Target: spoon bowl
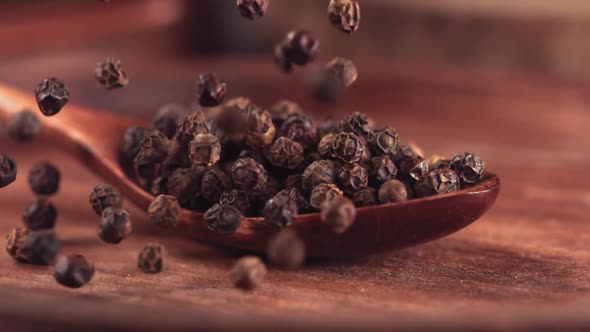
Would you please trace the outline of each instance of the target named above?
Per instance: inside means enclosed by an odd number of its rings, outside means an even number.
[[[357,220],[345,234],[335,234],[321,221],[318,213],[298,215],[292,226],[306,243],[308,255],[314,257],[350,257],[406,247],[443,237],[464,228],[479,218],[493,205],[500,191],[500,179],[492,173],[486,173],[482,181],[477,185],[452,193],[411,200],[403,203],[388,204],[358,209]],[[43,124],[39,138],[45,142],[56,145],[73,156],[107,182],[117,187],[129,201],[146,211],[154,197],[128,178],[118,162],[118,153],[121,139],[127,128],[139,124],[134,119],[105,112],[100,112],[69,104],[58,115],[51,117],[38,116]],[[261,253],[265,251],[269,237],[278,231],[277,227],[266,224],[262,218],[245,218],[237,232],[230,234],[221,234],[209,230],[200,213],[184,210],[178,230],[199,241]],[[32,92],[25,93],[0,83],[0,121],[5,122],[13,114],[25,108],[34,110],[38,108]]]

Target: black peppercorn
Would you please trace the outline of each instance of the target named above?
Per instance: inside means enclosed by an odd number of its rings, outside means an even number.
[[[201,195],[201,182],[206,170],[200,167],[191,169],[185,168],[180,168],[173,171],[167,179],[166,188],[167,194],[174,196],[182,207],[190,209],[195,207],[196,201]]]
[[[325,69],[327,70],[328,74],[334,77],[335,81],[339,84],[341,88],[346,88],[352,85],[356,81],[358,76],[358,72],[353,62],[347,59],[340,57],[335,58],[327,64]]]
[[[26,258],[23,253],[22,249],[26,238],[29,234],[29,230],[20,228],[15,228],[10,231],[6,236],[6,250],[9,255],[15,260],[21,262],[26,262]]]
[[[158,130],[148,130],[140,142],[140,146],[136,161],[141,160],[147,162],[160,162],[164,160],[169,156],[170,148],[170,142],[168,138],[162,133]]]
[[[271,115],[273,123],[277,129],[282,127],[283,123],[293,114],[302,114],[303,112],[300,106],[296,103],[292,101],[288,100],[281,100],[274,104],[269,111]]]
[[[287,60],[291,63],[297,65],[304,65],[314,60],[319,51],[319,41],[311,32],[303,30],[293,30],[288,33],[280,45],[282,45],[284,54]]]
[[[320,140],[318,144],[317,150],[320,155],[324,158],[331,157],[332,153],[331,149],[332,147],[332,142],[334,138],[336,135],[335,133],[331,133],[323,136]]]
[[[130,235],[132,230],[132,225],[129,216],[129,214],[126,210],[109,207],[104,210],[102,214],[102,219],[98,231],[98,236],[105,242],[111,244],[118,244]]]
[[[355,163],[361,161],[365,149],[364,145],[359,137],[353,133],[347,132],[343,132],[338,134],[333,138],[332,142],[331,153],[333,158],[339,159],[346,163]]]
[[[15,181],[17,174],[17,166],[15,162],[12,158],[5,155],[0,154],[0,189],[7,186]]]
[[[180,123],[186,118],[189,111],[184,105],[176,104],[166,104],[161,107],[154,117],[152,121],[153,127],[161,132],[170,139],[173,138]]]
[[[368,144],[371,149],[375,155],[380,155],[385,154],[392,155],[396,153],[398,149],[399,144],[397,132],[392,127],[386,127],[386,128],[377,130],[373,130],[369,132],[368,139]]]
[[[294,70],[294,66],[288,59],[285,51],[286,49],[285,45],[281,44],[276,44],[273,50],[274,61],[278,68],[284,73],[290,73]]]
[[[419,179],[414,186],[414,192],[417,197],[423,197],[452,192],[460,190],[460,180],[457,174],[452,170],[448,168],[442,168],[430,172]]]
[[[24,224],[28,229],[33,231],[45,229],[50,229],[54,227],[56,222],[57,216],[57,210],[53,204],[47,200],[43,199],[38,199],[25,206],[22,215],[22,219]]]
[[[221,145],[217,137],[211,134],[197,134],[191,142],[189,146],[189,157],[193,165],[202,166],[211,166],[219,161],[221,153]]]
[[[60,247],[60,243],[53,230],[42,230],[38,231],[30,232],[25,238],[21,249],[22,255],[27,263],[38,265],[48,265],[54,262]]]
[[[205,199],[211,203],[215,203],[219,201],[220,197],[223,192],[231,187],[231,180],[228,175],[221,170],[214,167],[204,173],[201,183],[201,194]]]
[[[343,196],[343,193],[336,185],[332,184],[322,183],[313,188],[310,198],[310,204],[314,209],[319,210],[321,209],[323,204],[327,203],[335,199],[335,198]]]
[[[23,110],[11,116],[8,122],[7,127],[7,133],[10,138],[18,142],[22,142],[29,141],[36,137],[39,132],[41,128],[41,124],[38,118],[32,111],[28,110]]]
[[[233,165],[231,169],[231,174],[235,188],[250,192],[254,191],[258,191],[262,189],[268,180],[268,175],[264,167],[251,158],[243,158],[237,160]]]
[[[28,176],[28,182],[33,192],[39,195],[52,195],[56,193],[59,189],[61,175],[57,167],[52,164],[48,162],[41,162],[34,165],[31,169]]]
[[[343,32],[350,34],[358,30],[360,22],[360,6],[357,0],[331,0],[328,9],[328,17],[331,24]]]
[[[225,81],[221,80],[215,74],[211,73],[208,73],[200,75],[197,81],[196,88],[197,99],[200,105],[204,107],[212,107],[220,105],[224,100],[227,88]]]
[[[68,89],[62,81],[56,78],[48,78],[39,83],[35,91],[36,100],[41,112],[46,116],[53,116],[60,112],[63,107],[67,104],[70,98],[70,94]]]
[[[273,165],[282,168],[292,170],[297,169],[302,163],[304,159],[304,149],[300,144],[286,137],[280,137],[266,150],[266,159]]]
[[[95,75],[98,85],[106,89],[110,90],[124,87],[128,85],[128,78],[126,73],[124,70],[120,60],[114,59],[105,59],[107,60],[98,63],[95,70]]]
[[[308,150],[316,148],[318,140],[317,133],[312,121],[306,116],[302,114],[293,114],[289,116],[282,126],[281,131],[285,136],[301,144],[304,149]]]
[[[107,184],[99,185],[95,186],[90,195],[89,201],[93,209],[97,215],[101,216],[103,211],[108,207],[119,208],[122,206],[122,197],[118,190],[112,186]]]
[[[383,183],[379,189],[378,194],[379,201],[383,204],[392,203],[402,202],[408,200],[408,192],[405,184],[398,180],[393,179],[387,181]]]
[[[293,221],[298,212],[297,202],[289,195],[289,190],[285,190],[280,192],[271,199],[266,202],[263,212],[263,215],[266,223],[281,227],[289,226]]]
[[[80,288],[89,282],[93,277],[95,270],[94,264],[90,263],[83,255],[77,254],[76,255],[60,256],[54,267],[54,278],[61,285],[72,288]]]
[[[247,256],[238,260],[233,267],[229,274],[229,279],[235,286],[244,290],[252,290],[260,286],[266,274],[267,270],[263,262],[258,257],[252,256]]]
[[[370,178],[372,186],[378,187],[384,182],[391,179],[395,179],[398,173],[398,169],[390,158],[386,155],[371,158],[370,167]]]
[[[339,171],[337,176],[338,180],[339,187],[346,193],[350,195],[354,194],[355,192],[368,185],[368,173],[367,169],[355,163],[356,164],[347,164],[342,167]]]
[[[133,164],[134,160],[139,152],[140,148],[140,143],[147,133],[147,129],[140,127],[132,127],[127,129],[122,139],[120,147],[119,156],[121,162],[126,169],[126,170],[130,170],[134,166]]]
[[[239,210],[229,205],[215,204],[205,212],[203,216],[204,220],[208,222],[208,228],[213,231],[226,234],[235,232],[239,228],[241,224],[242,215]]]
[[[345,197],[341,196],[322,204],[320,219],[331,228],[333,232],[340,234],[345,232],[355,221],[357,212],[355,206],[351,200]]]
[[[344,119],[340,123],[340,127],[341,131],[346,132],[353,133],[361,138],[367,139],[371,133],[372,127],[372,120],[368,118],[366,114],[355,112]]]
[[[336,173],[335,168],[333,162],[325,160],[320,160],[312,163],[305,169],[302,175],[302,181],[303,189],[309,191],[320,184],[325,183],[332,184],[336,182]]]
[[[475,154],[469,153],[460,153],[453,157],[450,163],[450,168],[456,172],[460,178],[462,183],[470,185],[476,183],[482,179],[485,168],[485,164],[483,160]]]
[[[245,139],[246,144],[253,149],[262,148],[272,143],[276,132],[271,116],[269,112],[255,105],[252,105],[248,110],[247,115],[248,127]]]
[[[175,139],[183,146],[187,146],[193,139],[195,135],[200,134],[207,134],[211,133],[211,125],[207,120],[204,113],[201,111],[196,111],[182,120],[177,129]]]
[[[220,114],[216,120],[216,126],[222,130],[227,140],[234,143],[242,143],[245,134],[248,128],[248,113],[250,108],[257,107],[250,99],[242,97],[238,97],[230,100],[225,103]]]
[[[261,18],[265,13],[268,7],[270,0],[237,0],[236,3],[239,11],[241,15],[245,18],[252,20]]]
[[[250,201],[246,192],[239,190],[235,189],[231,189],[222,193],[219,202],[222,205],[226,205],[234,207],[244,215],[248,215],[251,207]]]
[[[366,187],[361,189],[354,193],[353,197],[353,201],[356,207],[365,207],[377,205],[379,203],[378,199],[377,190],[370,187]]]
[[[397,151],[393,155],[393,160],[399,168],[399,165],[404,158],[410,157],[415,159],[418,158],[423,158],[424,156],[423,151],[419,147],[412,143],[407,144],[400,144]]]
[[[165,228],[174,228],[177,226],[181,219],[182,208],[174,196],[166,195],[159,195],[153,200],[148,208],[147,212],[150,219],[154,224],[160,227]]]
[[[145,246],[140,252],[138,256],[138,267],[145,273],[149,273],[153,274],[161,272],[163,269],[163,258],[165,250],[162,246],[158,244],[150,243]]]
[[[410,157],[405,157],[400,161],[398,169],[401,178],[409,182],[413,183],[416,181],[422,176],[428,173],[429,169],[429,166],[427,161],[420,157],[416,158]]]
[[[305,243],[300,239],[294,231],[290,229],[283,229],[272,237],[269,241],[267,248],[267,257],[272,265],[285,270],[295,270],[301,267],[305,261],[306,253]]]
[[[332,102],[337,100],[343,96],[345,89],[340,80],[335,76],[333,72],[323,67],[321,68],[317,68],[308,72],[306,76],[306,85],[315,99],[321,102]]]

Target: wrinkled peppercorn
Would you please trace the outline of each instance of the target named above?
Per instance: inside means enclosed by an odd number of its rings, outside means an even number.
[[[343,88],[346,88],[350,86],[356,81],[358,76],[358,72],[353,62],[347,59],[340,57],[336,57],[326,65],[326,69],[330,75],[332,75],[337,83]]]
[[[277,129],[282,127],[283,123],[292,115],[297,114],[302,114],[303,112],[300,106],[296,103],[292,101],[288,100],[280,100],[272,106],[269,111],[271,115],[273,123]]]
[[[448,168],[433,170],[420,178],[416,183],[414,187],[414,192],[417,197],[424,197],[439,194],[443,194],[460,190],[460,180],[457,174],[452,170]]]
[[[378,194],[379,201],[383,204],[400,202],[408,200],[408,192],[405,184],[398,180],[393,179],[387,181],[383,183],[379,189]]]
[[[438,155],[434,155],[429,158],[428,159],[429,169],[432,170],[440,169],[445,168],[450,168],[450,160],[442,156]]]
[[[333,72],[323,67],[309,71],[306,77],[306,85],[311,93],[312,97],[321,102],[332,102],[337,100],[343,96],[345,89],[340,80],[335,76]]]
[[[159,244],[151,243],[144,246],[140,252],[138,256],[138,267],[145,273],[149,273],[153,274],[161,272],[163,269],[164,264],[163,263],[165,251],[164,247]]]
[[[233,267],[229,274],[230,281],[237,287],[246,290],[252,290],[260,286],[266,274],[267,270],[263,262],[258,257],[252,256],[246,256],[238,260]]]
[[[280,192],[271,199],[266,202],[263,212],[263,215],[266,223],[281,227],[289,226],[293,221],[298,212],[297,202],[290,197],[288,189]]]
[[[392,159],[396,164],[399,168],[399,165],[403,159],[408,158],[422,158],[421,151],[414,146],[412,145],[403,144],[399,144],[397,151],[393,154]]]
[[[270,0],[237,0],[236,3],[239,11],[241,15],[245,18],[252,20],[261,18],[267,10]]]
[[[100,225],[98,229],[98,236],[105,242],[111,244],[118,244],[130,235],[132,230],[132,224],[127,211],[122,209],[109,207],[103,211]]]
[[[429,169],[429,166],[427,161],[420,157],[417,158],[407,157],[400,161],[398,169],[401,178],[412,183],[416,181],[422,176],[428,173]]]
[[[315,148],[317,143],[318,139],[317,133],[312,121],[308,117],[303,115],[293,114],[284,122],[281,131],[285,136],[301,144],[303,148],[307,150]]]
[[[180,168],[173,171],[167,179],[166,188],[167,194],[174,196],[183,208],[193,208],[196,204],[195,200],[199,198],[201,194],[201,182],[205,172],[205,168],[195,168],[191,169],[185,168]]]
[[[193,165],[202,166],[211,166],[219,161],[221,153],[221,145],[217,137],[213,135],[209,134],[197,134],[191,142],[189,146],[189,157]]]
[[[356,112],[343,119],[340,123],[340,131],[346,132],[353,133],[359,137],[364,138],[368,138],[371,132],[372,128],[372,120],[365,114]]]
[[[274,60],[274,61],[278,68],[284,73],[290,73],[294,70],[294,65],[291,63],[287,57],[285,50],[286,49],[285,45],[281,44],[276,44],[273,50]]]
[[[312,163],[305,169],[302,175],[302,184],[304,189],[310,191],[315,187],[321,184],[325,183],[332,184],[336,182],[336,172],[334,168],[334,164],[327,160],[320,160]]]
[[[254,191],[258,191],[262,189],[268,180],[268,175],[264,167],[251,158],[243,158],[237,160],[233,165],[231,169],[231,174],[235,188],[250,192]]]
[[[170,146],[170,142],[168,138],[162,133],[158,130],[148,130],[140,142],[140,146],[136,161],[140,159],[147,162],[160,162],[164,160],[169,156]],[[141,156],[141,158],[137,158]]]
[[[39,231],[30,232],[25,238],[21,249],[22,257],[24,257],[25,262],[36,265],[48,265],[54,262],[60,247],[60,243],[53,230],[41,230]]]
[[[90,195],[89,201],[93,209],[97,215],[101,216],[103,211],[108,207],[119,208],[122,206],[122,197],[118,190],[112,186],[107,184],[99,185],[94,187]]]
[[[13,228],[11,232],[6,235],[6,250],[9,255],[15,260],[21,262],[26,262],[26,258],[23,254],[22,250],[25,240],[29,233],[28,229],[17,228]]]
[[[223,192],[218,202],[222,205],[226,205],[231,206],[237,209],[243,215],[248,215],[250,210],[251,206],[247,193],[243,191],[235,189],[231,189],[231,190]]]
[[[380,155],[385,154],[392,155],[396,153],[398,149],[399,144],[397,132],[392,127],[386,127],[386,128],[377,130],[373,130],[369,132],[368,139],[368,144],[371,149],[375,155]]]
[[[386,155],[371,158],[370,167],[370,175],[371,185],[377,187],[381,185],[385,181],[396,178],[398,172],[397,168],[391,159]]]
[[[121,142],[119,154],[120,160],[123,165],[128,171],[133,165],[134,160],[139,152],[140,148],[140,143],[147,133],[147,129],[140,127],[132,127],[127,129],[125,133]]]
[[[62,81],[56,78],[49,78],[44,80],[36,87],[35,94],[37,102],[41,112],[46,116],[53,116],[60,112],[63,107],[67,104],[70,98],[70,94],[68,89]]]
[[[273,165],[282,168],[292,170],[297,169],[302,163],[304,159],[304,149],[300,144],[286,137],[280,137],[266,150],[266,159]]]
[[[188,109],[184,105],[176,104],[166,104],[161,107],[153,118],[152,123],[153,127],[161,132],[170,139],[173,138],[180,123],[186,118],[188,113]]]
[[[95,70],[95,75],[98,85],[106,89],[110,90],[124,87],[128,85],[128,78],[126,73],[124,70],[120,60],[114,59],[105,59],[107,60],[98,63]]]
[[[331,149],[332,147],[332,142],[336,134],[332,133],[324,135],[320,140],[317,149],[319,154],[324,158],[331,157],[332,153]]]
[[[204,213],[203,217],[205,221],[207,221],[209,229],[216,232],[229,234],[234,232],[240,227],[241,223],[242,215],[239,210],[232,206],[228,205],[219,204],[215,204]]]
[[[37,136],[41,128],[41,124],[38,118],[32,111],[28,110],[23,110],[19,112],[12,115],[9,120],[7,126],[7,133],[10,138],[18,142],[23,142],[32,140],[33,138]]]
[[[335,198],[343,196],[343,193],[336,185],[332,184],[322,183],[313,188],[310,197],[310,204],[314,209],[319,210],[321,209],[323,204],[327,203],[335,199]]]
[[[270,113],[262,108],[254,105],[248,109],[247,115],[248,127],[245,139],[246,144],[253,149],[262,148],[272,143],[276,132]]]
[[[148,208],[147,212],[150,219],[154,224],[160,227],[165,228],[174,228],[179,224],[180,220],[182,209],[180,205],[174,196],[166,195],[159,195],[153,200]]]
[[[57,210],[52,203],[45,199],[38,199],[25,206],[25,207],[22,213],[22,219],[24,224],[28,229],[33,231],[45,229],[50,229],[54,227],[56,222],[57,216]]]
[[[195,135],[200,134],[206,134],[211,133],[211,125],[207,120],[204,113],[201,111],[196,111],[183,119],[177,128],[175,137],[178,142],[183,146],[187,146],[193,139]]]
[[[300,239],[294,231],[290,229],[283,229],[271,238],[268,244],[266,253],[269,260],[272,265],[285,270],[296,270],[302,266],[306,257],[306,250],[304,242]]]
[[[93,277],[95,270],[94,264],[90,263],[83,255],[78,254],[74,255],[62,256],[59,258],[54,266],[54,278],[61,285],[72,288],[80,288],[89,282]]]
[[[331,149],[332,157],[339,159],[346,163],[355,163],[361,161],[365,149],[364,145],[359,137],[353,133],[347,132],[343,132],[338,134],[334,137],[332,141],[332,145]]]
[[[343,166],[340,170],[337,175],[339,187],[346,193],[350,195],[364,187],[368,185],[368,173],[367,169],[355,163],[356,164],[347,164]]]
[[[361,189],[354,193],[353,197],[353,201],[356,207],[365,207],[377,205],[379,203],[378,199],[377,190],[370,187],[366,187]]]
[[[351,200],[345,197],[341,196],[327,202],[322,206],[320,215],[322,222],[326,223],[332,230],[334,232],[339,234],[343,233],[355,222],[357,213],[355,206]]]
[[[281,44],[284,48],[283,51],[286,58],[290,63],[297,65],[304,65],[314,60],[319,51],[319,41],[311,32],[303,30],[293,30],[288,32]]]
[[[456,172],[460,178],[462,183],[470,185],[476,183],[482,179],[485,168],[485,162],[479,158],[481,157],[471,153],[460,153],[453,157],[450,163],[450,168]]]
[[[17,174],[17,166],[15,162],[12,158],[5,155],[0,154],[0,189],[7,186],[15,181]]]
[[[358,30],[360,22],[360,6],[357,0],[331,0],[328,9],[328,17],[331,24],[343,32],[350,34]]]
[[[212,107],[220,105],[224,100],[227,88],[227,84],[222,80],[218,78],[215,74],[211,73],[207,73],[200,75],[197,81],[196,88],[197,99],[200,105],[206,107]]]
[[[56,193],[59,189],[61,175],[57,167],[52,164],[48,162],[41,162],[34,165],[31,169],[28,176],[28,181],[29,185],[33,192],[39,195],[52,195]]]
[[[223,192],[231,187],[231,180],[228,175],[221,170],[217,168],[212,168],[206,172],[203,176],[201,184],[201,193],[204,198],[211,203],[215,203],[219,201],[220,197]]]

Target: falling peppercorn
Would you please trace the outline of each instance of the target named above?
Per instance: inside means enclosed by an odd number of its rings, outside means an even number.
[[[150,219],[154,224],[160,227],[165,228],[174,228],[179,224],[180,220],[182,209],[180,205],[174,196],[166,195],[159,195],[152,201],[148,208],[147,212]]]
[[[98,236],[105,242],[111,244],[117,244],[119,243],[129,236],[132,230],[132,225],[129,216],[129,214],[126,210],[109,207],[103,211],[100,225],[98,229]]]
[[[166,104],[161,107],[153,118],[152,123],[153,127],[161,132],[171,140],[175,134],[178,127],[182,120],[187,116],[189,112],[187,108],[183,105],[179,104]]]
[[[148,273],[152,274],[159,273],[163,270],[163,261],[165,251],[164,247],[159,244],[150,243],[143,247],[138,256],[138,266],[144,273]]]
[[[5,155],[0,154],[0,188],[6,187],[15,181],[17,174],[17,166],[15,162],[12,158]]]
[[[107,184],[99,185],[94,187],[90,195],[89,201],[93,209],[97,215],[101,216],[104,210],[109,207],[120,208],[122,204],[122,197],[118,190],[112,186]]]
[[[303,111],[300,106],[296,103],[292,101],[288,100],[280,100],[271,107],[269,111],[271,115],[273,123],[275,126],[275,128],[281,128],[283,124],[291,115],[298,114],[303,114]]]
[[[357,212],[354,204],[350,199],[340,196],[323,204],[321,210],[321,220],[331,228],[333,232],[340,234],[345,232],[355,221]]]
[[[128,171],[134,168],[133,164],[134,160],[139,152],[140,148],[140,143],[147,133],[147,129],[140,127],[132,127],[127,129],[121,141],[119,153],[119,157],[120,161],[124,167]]]
[[[7,240],[6,245],[6,250],[9,255],[15,260],[21,262],[26,262],[26,258],[23,253],[22,249],[26,238],[29,234],[29,231],[27,229],[17,228],[13,228],[11,232],[7,234],[6,239]]]
[[[404,183],[398,180],[393,179],[387,181],[383,183],[379,189],[378,194],[379,201],[383,204],[392,203],[402,202],[408,200],[408,192],[406,187]]]
[[[280,44],[285,58],[289,63],[297,65],[304,65],[314,60],[319,51],[319,41],[311,32],[303,30],[290,30]]]
[[[331,24],[340,30],[348,34],[350,34],[358,30],[360,22],[360,6],[357,0],[331,0],[328,7],[328,17]]]
[[[283,190],[277,194],[271,199],[266,202],[263,212],[263,215],[266,223],[281,227],[289,226],[293,221],[298,212],[298,207],[297,203],[290,195],[288,190]]]
[[[261,18],[264,15],[268,8],[270,0],[237,0],[236,3],[241,16],[248,19],[253,20]]]
[[[97,81],[98,85],[108,90],[111,90],[121,88],[127,86],[129,81],[126,73],[124,70],[120,60],[116,59],[107,59],[103,61],[98,63],[95,70],[95,77]]]
[[[51,195],[55,194],[59,190],[59,186],[61,178],[60,170],[54,165],[49,162],[41,162],[34,165],[31,169],[28,176],[28,182],[30,187],[33,192],[39,195]]]
[[[353,62],[350,60],[340,57],[336,57],[326,65],[327,74],[332,76],[334,80],[342,89],[350,87],[357,79],[358,75],[358,72]]]
[[[8,122],[7,127],[7,133],[10,138],[18,142],[23,142],[31,140],[37,136],[41,128],[41,124],[39,119],[32,111],[28,110],[23,110],[11,116]]]
[[[246,256],[237,261],[230,272],[229,277],[230,280],[235,286],[244,290],[252,290],[259,287],[267,272],[267,270],[263,262],[258,257],[252,256]]]
[[[224,100],[227,88],[227,84],[222,80],[218,78],[215,74],[211,73],[207,73],[200,75],[197,81],[196,88],[197,99],[200,105],[204,107],[212,107],[220,105]]]
[[[82,255],[77,254],[75,255],[61,256],[59,258],[54,266],[54,277],[57,282],[62,285],[71,288],[80,288],[89,282],[93,277],[95,270],[94,264],[90,262]]]
[[[25,206],[22,215],[22,219],[24,224],[29,230],[34,231],[54,228],[56,222],[57,216],[57,210],[52,203],[45,199],[38,199]]]
[[[20,250],[22,257],[26,263],[37,265],[48,265],[54,262],[60,247],[60,242],[53,230],[39,230],[27,234]]]
[[[323,204],[327,203],[335,199],[335,198],[343,196],[343,193],[336,185],[332,184],[323,183],[318,185],[312,190],[310,198],[310,205],[317,210],[321,209]]]
[[[285,270],[295,270],[301,267],[305,261],[306,253],[305,243],[300,239],[294,231],[290,229],[283,229],[271,238],[268,244],[266,253],[269,260],[272,265]]]
[[[41,112],[46,116],[53,116],[60,112],[63,107],[67,104],[70,98],[70,93],[68,89],[62,81],[56,78],[48,78],[39,83],[35,91],[36,100]]]

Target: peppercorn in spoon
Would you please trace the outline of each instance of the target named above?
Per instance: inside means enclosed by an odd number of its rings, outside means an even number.
[[[314,257],[351,257],[391,249],[403,248],[442,237],[462,229],[482,216],[496,200],[500,189],[500,179],[492,173],[486,173],[481,181],[476,185],[451,193],[410,200],[406,202],[381,205],[357,209],[356,221],[348,230],[341,234],[335,232],[327,225],[321,222],[319,213],[298,215],[291,226],[306,244],[308,255]],[[133,119],[104,112],[97,112],[69,104],[58,116],[41,118],[42,126],[39,139],[53,143],[82,162],[86,166],[106,181],[117,187],[127,199],[145,211],[154,198],[126,176],[118,161],[121,139],[126,130],[137,123]],[[178,230],[200,241],[262,253],[267,247],[268,239],[281,228],[264,222],[263,218],[244,218],[238,230],[230,234],[210,231],[201,213],[183,210]],[[11,115],[23,109],[37,109],[37,104],[30,95],[0,84],[0,119],[4,124]]]

